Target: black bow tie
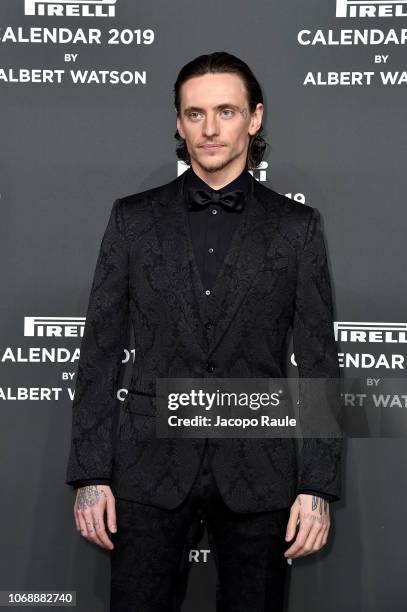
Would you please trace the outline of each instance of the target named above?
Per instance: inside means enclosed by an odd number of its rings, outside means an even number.
[[[203,189],[188,188],[187,190],[188,204],[191,209],[200,209],[212,204],[219,204],[231,211],[242,212],[244,205],[244,197],[245,192],[242,190],[236,190],[223,193],[213,192],[208,192]]]

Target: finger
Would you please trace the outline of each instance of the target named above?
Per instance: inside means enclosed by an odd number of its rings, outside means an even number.
[[[74,516],[75,524],[77,530],[80,531],[81,529],[78,512],[77,509],[76,502],[74,505],[73,512]]]
[[[318,523],[314,523],[301,549],[297,552],[296,557],[301,556],[305,556],[312,553],[315,542],[322,529],[322,525]]]
[[[329,535],[330,528],[330,524],[328,523],[325,534],[324,533],[323,541],[324,545],[325,545],[328,539]]]
[[[112,549],[113,545],[106,532],[104,521],[104,506],[101,510],[99,507],[93,507],[93,523],[96,535],[98,540],[97,543],[102,547],[108,549]]]
[[[289,541],[294,538],[296,532],[296,528],[299,517],[300,510],[298,504],[294,504],[291,508],[289,519],[287,524],[285,540]]]
[[[325,527],[322,534],[322,543],[321,547],[326,545],[328,539],[330,527],[330,526],[329,522]]]
[[[296,555],[298,551],[302,548],[308,536],[308,534],[312,526],[308,521],[301,520],[300,524],[300,528],[298,532],[297,536],[290,548],[285,551],[284,555],[287,557],[291,557]]]
[[[117,532],[116,512],[115,509],[115,499],[113,495],[107,498],[106,506],[107,514],[107,522],[108,528],[111,533],[113,533]]]
[[[321,549],[324,545],[323,541],[325,533],[326,533],[326,527],[324,526],[321,530],[316,539],[314,543],[313,552],[315,552]]]
[[[85,521],[87,529],[88,537],[89,540],[100,546],[102,541],[100,541],[94,526],[95,520],[93,512],[93,507],[91,508],[87,508],[83,510],[83,514]]]
[[[84,516],[83,517],[82,512],[78,511],[78,519],[80,526],[81,535],[85,538],[88,539],[89,534],[88,533],[86,524]]]

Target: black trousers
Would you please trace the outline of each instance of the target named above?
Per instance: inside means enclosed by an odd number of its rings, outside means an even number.
[[[216,612],[281,612],[284,608],[284,596],[289,566],[283,552],[292,544],[284,540],[290,509],[252,513],[237,513],[228,508],[223,501],[211,470],[210,447],[207,445],[197,477],[187,498],[175,509],[169,510],[116,498],[116,514],[118,531],[111,536],[115,548],[110,552],[111,568],[111,585],[110,612],[181,612],[190,565],[189,550],[196,547],[203,535],[206,526],[210,549],[217,569]]]

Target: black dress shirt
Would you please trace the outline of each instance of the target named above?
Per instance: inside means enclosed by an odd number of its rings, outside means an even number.
[[[199,209],[190,209],[186,200],[187,213],[196,262],[204,289],[209,291],[213,288],[215,281],[227,252],[232,237],[243,217],[243,213],[226,209],[220,204],[213,203],[206,207]],[[195,173],[191,166],[186,172],[185,188],[202,189],[210,193],[222,193],[238,189],[248,193],[250,189],[251,174],[245,170],[235,179],[219,190],[214,190]],[[249,204],[246,200],[244,206]]]
[[[211,291],[229,247],[231,239],[243,217],[242,212],[226,209],[221,204],[213,203],[203,208],[190,208],[185,197],[185,202],[196,263],[199,271],[204,291]],[[191,166],[186,172],[184,188],[203,189],[210,193],[216,192],[221,193],[238,189],[244,191],[246,196],[249,192],[252,178],[247,169],[243,170],[240,175],[219,190],[214,190],[194,172]],[[109,480],[95,478],[75,482],[75,487],[97,484],[109,484]],[[312,490],[298,490],[297,493],[305,493],[317,495],[328,501],[334,501],[333,497],[324,493]],[[244,206],[250,206],[249,198],[244,197]]]

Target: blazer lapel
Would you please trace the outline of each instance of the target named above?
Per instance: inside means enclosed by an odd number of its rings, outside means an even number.
[[[161,265],[157,268],[150,271],[162,290],[163,306],[168,308],[181,335],[186,332],[190,343],[191,334],[200,352],[207,352],[202,342],[202,314],[200,296],[200,284],[199,273],[196,267],[191,243],[189,238],[185,205],[183,198],[183,188],[185,177],[183,173],[162,188],[151,201],[155,227],[156,251],[161,254]]]
[[[271,249],[270,230],[277,223],[270,198],[266,201],[261,185],[252,177],[251,188],[241,221],[233,235],[230,245],[210,295],[206,296],[196,264],[183,194],[185,175],[183,174],[158,191],[152,202],[152,208],[155,224],[158,251],[162,256],[162,265],[165,270],[166,276],[164,287],[163,302],[169,307],[176,322],[185,331],[190,332],[203,353],[208,356],[213,352],[222,338],[252,283],[256,274],[261,268],[267,253]],[[213,331],[207,331],[204,326],[208,318],[214,322]],[[161,274],[161,271],[155,270],[153,274]]]
[[[214,323],[213,331],[208,332],[209,346],[208,356],[215,350],[243,301],[253,282],[257,273],[262,269],[267,253],[273,250],[272,230],[277,224],[277,220],[273,212],[272,200],[263,200],[262,186],[252,176],[251,190],[245,207],[244,216],[233,237],[222,267],[209,298],[208,305],[210,316]]]

